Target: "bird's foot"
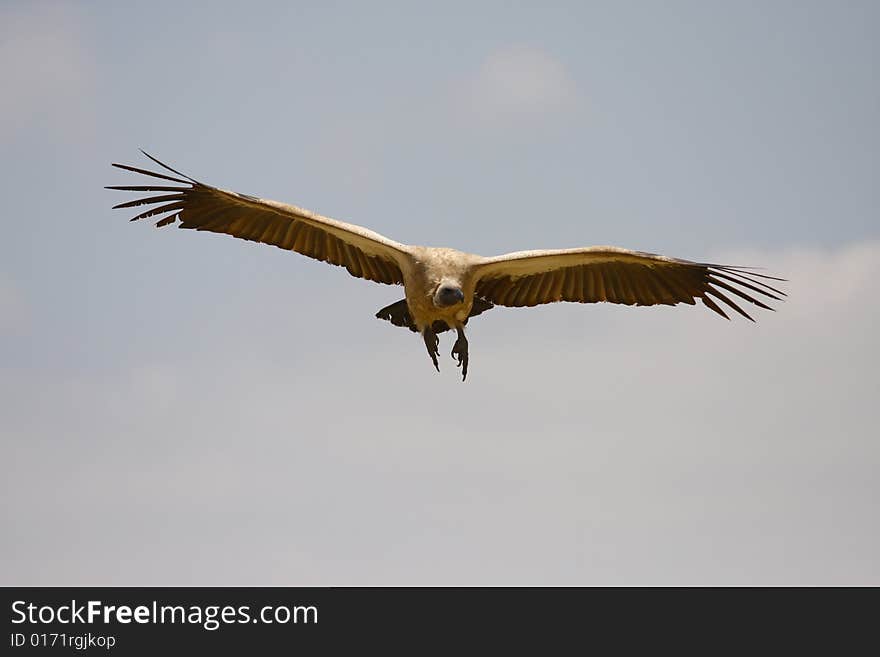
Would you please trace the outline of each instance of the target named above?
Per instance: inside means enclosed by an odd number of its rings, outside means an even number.
[[[427,350],[435,368],[439,373],[438,355],[439,357],[439,338],[432,330],[426,329],[423,333],[423,337]]]
[[[462,331],[459,335],[453,346],[451,356],[458,361],[456,366],[462,368],[462,380],[464,381],[466,378],[468,367],[468,343]]]

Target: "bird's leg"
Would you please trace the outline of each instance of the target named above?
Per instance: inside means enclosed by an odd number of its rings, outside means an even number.
[[[464,330],[462,326],[457,326],[456,328],[458,335],[457,339],[453,346],[451,354],[452,357],[458,360],[457,366],[462,368],[462,380],[464,381],[466,378],[468,367],[468,342],[465,336]]]
[[[425,344],[430,357],[436,370],[439,372],[438,358],[439,352],[439,339],[438,337],[431,327],[426,327],[422,333]]]

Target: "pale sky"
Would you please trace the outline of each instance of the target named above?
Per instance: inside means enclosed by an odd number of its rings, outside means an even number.
[[[0,585],[677,584],[880,584],[878,349],[880,253],[879,3],[796,2],[348,3],[6,2],[0,5],[0,184],[5,202],[0,258],[0,483],[3,489]],[[225,237],[133,224],[111,206],[129,197],[102,186],[136,182],[109,163],[147,164],[138,147],[211,184],[299,205],[407,241],[490,255],[514,250],[610,244],[698,260],[761,266],[788,279],[789,300],[751,322],[722,320],[701,306],[666,308],[557,304],[534,309],[494,309],[469,323],[471,370],[463,385],[443,336],[441,374],[434,372],[419,336],[372,317],[403,294],[289,252]]]

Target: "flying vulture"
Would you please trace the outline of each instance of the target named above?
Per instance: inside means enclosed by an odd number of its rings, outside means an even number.
[[[466,379],[468,368],[468,343],[463,330],[469,319],[496,306],[523,307],[562,301],[586,303],[605,302],[637,306],[695,304],[696,298],[713,311],[728,319],[725,306],[754,322],[741,305],[745,301],[771,311],[761,298],[779,301],[786,294],[767,282],[784,280],[745,268],[696,262],[608,246],[598,246],[558,250],[530,250],[486,258],[452,249],[414,246],[399,243],[363,227],[325,217],[299,207],[213,187],[182,174],[142,151],[147,157],[174,176],[116,163],[112,166],[160,180],[144,185],[111,186],[107,189],[144,193],[143,197],[113,206],[117,208],[152,206],[130,220],[158,217],[157,228],[179,222],[179,228],[209,231],[269,244],[347,269],[351,275],[384,284],[404,286],[405,298],[378,311],[376,317],[421,334],[434,367],[438,370],[439,333],[454,328],[458,334],[451,353]]]

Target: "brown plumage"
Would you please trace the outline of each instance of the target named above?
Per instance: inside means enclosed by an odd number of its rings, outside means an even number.
[[[726,307],[753,321],[742,305],[744,301],[764,309],[772,309],[761,299],[780,300],[786,294],[767,282],[784,280],[745,268],[694,262],[613,247],[525,251],[487,258],[446,248],[419,247],[398,243],[363,227],[330,219],[299,207],[224,190],[201,183],[144,154],[175,176],[119,164],[114,167],[173,183],[111,187],[107,188],[149,194],[113,207],[118,208],[150,207],[130,220],[158,217],[157,228],[179,222],[178,227],[226,234],[268,244],[346,268],[351,275],[388,285],[403,284],[406,298],[379,311],[376,316],[422,334],[434,366],[439,370],[437,333],[455,328],[458,336],[452,351],[466,379],[469,347],[463,331],[468,319],[497,305],[519,307],[563,301],[591,303],[604,301],[638,306],[692,304],[697,300],[728,320]]]

